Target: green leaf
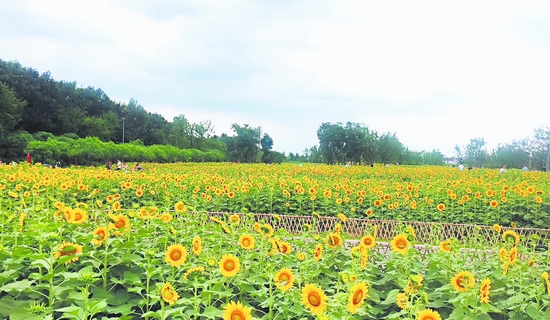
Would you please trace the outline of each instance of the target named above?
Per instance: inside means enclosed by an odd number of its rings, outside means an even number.
[[[533,303],[530,303],[525,310],[525,313],[534,319],[541,319],[543,318],[539,309],[537,305]]]
[[[15,292],[20,292],[25,291],[25,290],[30,288],[34,281],[30,281],[26,279],[23,280],[14,282],[0,287],[0,291],[10,292],[17,291]]]
[[[384,301],[379,304],[384,305],[388,305],[395,304],[396,302],[396,297],[399,292],[399,289],[394,289],[389,292],[387,297]]]
[[[81,308],[75,305],[71,305],[71,306],[64,307],[62,308],[56,309],[56,312],[59,312],[72,314],[77,315]]]
[[[38,259],[40,260],[35,260],[31,262],[31,265],[39,265],[41,266],[47,270],[49,270],[50,266],[50,262],[44,259]]]
[[[208,307],[207,306],[202,314],[202,315],[207,317],[208,318],[213,319],[221,317],[223,313],[223,311],[211,306]]]
[[[123,275],[123,277],[126,283],[131,284],[138,285],[136,284],[141,284],[141,280],[138,275],[128,271],[125,271]]]
[[[105,299],[101,299],[103,300],[98,300],[94,302],[91,302],[89,306],[89,311],[92,315],[97,313],[101,311],[107,307],[107,303]]]

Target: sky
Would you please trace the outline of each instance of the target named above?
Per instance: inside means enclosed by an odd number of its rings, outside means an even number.
[[[317,130],[322,123],[357,122],[379,133],[394,133],[405,146],[414,151],[440,150],[445,156],[453,156],[455,146],[465,147],[472,138],[484,138],[489,152],[498,145],[526,138],[537,128],[550,125],[550,1],[322,1],[176,0],[0,0],[0,59],[17,62],[41,72],[50,71],[53,80],[76,81],[78,86],[100,88],[113,100],[124,103],[134,99],[148,111],[160,114],[170,122],[182,114],[192,123],[210,120],[217,134],[231,134],[232,123],[257,127],[272,137],[275,151],[298,154],[318,143]]]

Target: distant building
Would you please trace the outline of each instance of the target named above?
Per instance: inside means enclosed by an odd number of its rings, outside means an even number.
[[[451,157],[447,158],[444,158],[445,163],[449,165],[456,165],[458,164],[460,159],[456,157]]]

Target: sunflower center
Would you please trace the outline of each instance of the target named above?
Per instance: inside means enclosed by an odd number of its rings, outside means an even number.
[[[401,249],[405,249],[407,246],[407,242],[402,240],[401,241],[397,241],[396,244],[397,248]]]
[[[173,250],[170,254],[170,258],[174,261],[175,261],[179,260],[182,256],[182,252],[179,250]]]
[[[77,212],[76,214],[75,212],[75,221],[79,221],[83,218],[82,214]]]
[[[242,241],[243,246],[247,247],[250,246],[250,240],[246,238]]]
[[[354,293],[352,301],[354,302],[352,303],[356,305],[359,304],[362,300],[364,295],[362,290],[360,289]]]
[[[166,289],[163,291],[163,295],[166,300],[170,300],[172,299],[174,295],[172,291],[170,289]]]
[[[225,261],[224,265],[224,269],[228,271],[232,271],[235,267],[235,265],[233,261],[229,260]]]
[[[102,239],[106,238],[104,237],[106,236],[104,231],[103,230],[99,230],[97,233],[98,236]]]
[[[76,254],[76,249],[68,250],[65,249],[61,251],[60,256],[71,256]]]
[[[245,315],[240,310],[236,310],[232,312],[230,318],[232,320],[243,320],[245,319]]]
[[[308,296],[308,301],[312,306],[316,307],[320,305],[321,303],[321,298],[318,293],[314,292],[310,292]]]
[[[122,228],[122,226],[123,228],[125,224],[123,220],[119,220],[115,222],[115,227],[118,229]]]
[[[290,276],[288,274],[284,273],[282,274],[281,274],[279,278],[280,280],[280,282],[288,281],[290,280]]]

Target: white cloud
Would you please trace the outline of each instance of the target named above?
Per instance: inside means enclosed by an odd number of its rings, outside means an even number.
[[[279,151],[300,152],[317,143],[316,131],[323,122],[360,122],[379,132],[394,132],[405,145],[414,150],[438,149],[450,155],[456,145],[468,144],[470,138],[483,137],[490,147],[526,137],[534,128],[548,124],[549,117],[550,51],[550,4],[546,1],[518,2],[504,1],[466,2],[417,1],[413,2],[345,1],[329,3],[314,1],[279,2],[235,1],[73,1],[0,1],[7,18],[0,22],[0,59],[16,60],[41,72],[50,70],[55,80],[77,81],[80,85],[100,87],[111,97],[124,102],[134,98],[149,111],[161,113],[169,120],[182,113],[193,122],[211,120],[218,133],[229,132],[231,123],[259,125],[274,139],[274,148]]]

